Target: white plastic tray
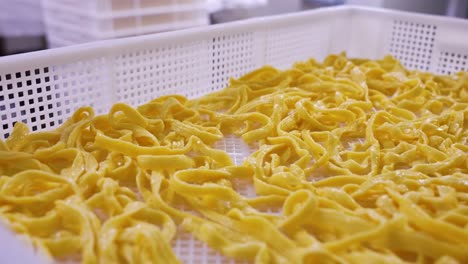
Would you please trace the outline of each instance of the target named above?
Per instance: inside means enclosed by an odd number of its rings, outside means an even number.
[[[202,5],[188,10],[164,13],[149,14],[142,16],[138,15],[127,17],[105,18],[100,19],[94,18],[84,15],[64,13],[60,13],[60,9],[51,8],[45,11],[46,17],[47,31],[48,35],[57,35],[63,38],[73,40],[75,34],[83,34],[88,38],[83,38],[84,42],[106,39],[157,32],[190,27],[201,25],[207,25],[208,21],[208,16],[206,11]],[[53,12],[56,16],[50,16]]]
[[[96,0],[42,0],[43,11],[49,45],[53,47],[84,43],[92,41],[145,34],[199,26],[208,24],[208,13],[206,0]]]
[[[46,9],[50,7],[58,8],[68,13],[79,14],[99,19],[108,18],[124,17],[173,12],[186,11],[194,8],[198,9],[203,6],[206,10],[207,0],[40,0]]]
[[[320,60],[328,54],[345,51],[352,57],[380,58],[386,54],[393,54],[409,68],[446,74],[461,70],[468,70],[468,22],[456,19],[382,10],[351,7],[333,7],[284,16],[254,19],[216,26],[124,39],[120,39],[7,57],[0,59],[0,137],[6,137],[16,121],[24,121],[34,130],[51,129],[66,120],[74,110],[83,105],[92,105],[98,114],[107,112],[111,105],[120,101],[136,106],[161,95],[178,93],[192,98],[226,87],[228,77],[237,77],[258,67],[268,64],[281,68],[289,67],[293,62],[313,57]],[[173,243],[176,254],[186,263],[222,263],[230,261],[218,255],[188,234],[185,234]],[[238,165],[251,150],[240,139],[228,138],[216,145],[230,153]],[[248,184],[239,183],[240,192],[250,195],[254,195]],[[8,239],[0,237],[0,244],[8,243]],[[1,262],[14,263],[13,258]]]
[[[41,0],[0,0],[0,36],[7,37],[34,36],[39,36],[44,34],[44,27],[41,9]]]

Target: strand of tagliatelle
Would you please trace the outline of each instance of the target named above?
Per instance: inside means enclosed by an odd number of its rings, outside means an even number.
[[[26,125],[17,122],[9,138],[0,142],[0,215],[7,225],[42,251],[58,260],[75,260],[84,263],[178,263],[177,258],[171,248],[171,241],[177,239],[179,226],[224,255],[257,263],[468,263],[468,73],[463,72],[450,76],[441,76],[405,69],[392,57],[374,61],[347,58],[342,54],[328,56],[322,64],[311,59],[283,72],[266,66],[231,81],[226,89],[192,100],[179,96],[163,96],[136,108],[121,103],[115,104],[107,115],[95,116],[89,107],[81,108],[65,123],[54,131],[29,133]],[[231,134],[258,148],[241,166],[235,166],[227,153],[214,148],[214,143]],[[237,180],[251,181],[256,193],[254,197],[243,196],[236,187]],[[269,213],[279,207],[280,213]]]

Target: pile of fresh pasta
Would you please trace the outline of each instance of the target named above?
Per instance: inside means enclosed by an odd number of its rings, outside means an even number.
[[[227,257],[259,263],[468,263],[468,72],[462,72],[449,76],[407,70],[391,56],[378,60],[348,59],[344,54],[328,56],[323,63],[312,60],[295,64],[290,70],[282,71],[266,66],[231,81],[227,88],[193,100],[177,95],[160,97],[136,108],[120,103],[114,105],[107,115],[95,115],[90,107],[79,108],[65,124],[52,131],[30,133],[25,124],[17,123],[9,137],[0,143],[0,216],[4,223],[43,253],[56,259],[86,263],[176,263],[180,261],[171,247],[183,231]],[[227,152],[215,148],[215,143],[231,136],[240,138],[256,150],[240,165],[235,165]],[[238,182],[251,183],[256,195],[242,195]]]

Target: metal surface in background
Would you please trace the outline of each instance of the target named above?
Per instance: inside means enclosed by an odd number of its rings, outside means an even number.
[[[39,36],[32,36],[10,37],[0,37],[0,56],[11,55],[27,52],[35,51],[45,49],[47,48],[46,44],[46,40],[44,35]]]

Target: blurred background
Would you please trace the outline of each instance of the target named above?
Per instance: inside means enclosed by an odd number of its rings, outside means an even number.
[[[185,28],[215,24],[256,17],[288,13],[334,5],[360,5],[455,17],[468,18],[468,0],[0,0],[0,56],[79,44],[93,41],[176,30]]]

